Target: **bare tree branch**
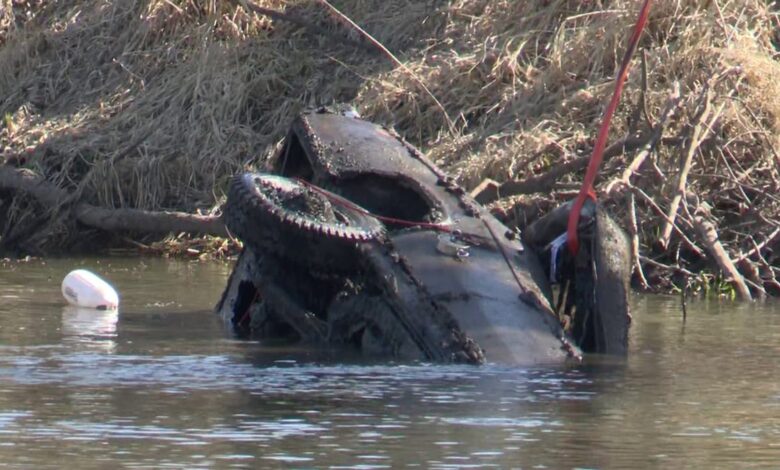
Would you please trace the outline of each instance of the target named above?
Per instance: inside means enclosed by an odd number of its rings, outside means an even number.
[[[208,216],[169,211],[151,211],[127,208],[121,209],[108,209],[85,203],[76,202],[72,209],[74,215],[78,221],[86,225],[109,231],[125,231],[154,233],[187,232],[227,236],[227,232],[220,216]],[[10,166],[0,166],[0,189],[5,190],[21,191],[29,194],[45,206],[52,208],[59,207],[62,202],[68,200],[69,193],[42,178],[31,170],[14,168]]]

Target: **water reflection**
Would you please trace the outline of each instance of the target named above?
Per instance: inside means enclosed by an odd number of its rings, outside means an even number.
[[[71,306],[67,306],[62,308],[62,325],[61,329],[64,343],[75,343],[81,346],[99,349],[107,353],[112,353],[116,347],[117,325],[119,317],[119,310],[100,310]]]
[[[229,266],[163,262],[158,260],[60,260],[0,273],[0,461],[21,467],[69,467],[190,468],[211,467],[454,468],[475,467],[570,468],[716,467],[773,466],[780,455],[780,384],[776,379],[780,366],[780,310],[776,305],[715,303],[690,305],[687,326],[681,324],[677,299],[640,298],[634,303],[635,323],[631,333],[631,354],[627,362],[593,356],[582,366],[536,369],[367,363],[336,350],[274,347],[230,338],[210,311],[229,272]],[[58,290],[60,276],[82,262],[113,282],[124,296],[121,314],[64,309]]]

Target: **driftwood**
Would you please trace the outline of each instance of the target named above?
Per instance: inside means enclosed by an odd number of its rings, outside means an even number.
[[[702,215],[696,215],[692,221],[700,238],[706,247],[708,251],[715,260],[724,274],[729,277],[735,288],[740,299],[745,300],[752,300],[752,296],[744,278],[739,272],[718,238],[717,231],[713,223],[707,220]]]
[[[150,233],[187,232],[224,236],[228,235],[220,216],[208,216],[169,211],[151,211],[127,208],[119,209],[108,209],[85,203],[75,202],[71,208],[76,220],[86,225],[108,231],[126,231]],[[29,194],[43,205],[52,209],[60,206],[63,201],[68,201],[70,193],[45,180],[31,170],[15,168],[10,166],[0,166],[0,190],[22,191]]]

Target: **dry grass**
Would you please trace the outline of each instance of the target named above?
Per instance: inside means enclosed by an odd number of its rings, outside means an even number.
[[[511,0],[358,0],[333,3],[395,53],[431,90],[455,121],[457,136],[449,130],[443,114],[409,75],[379,56],[286,23],[251,14],[228,2],[212,0],[96,0],[48,2],[4,0],[0,20],[0,113],[5,116],[0,141],[7,155],[26,154],[28,165],[92,203],[110,206],[212,210],[219,202],[228,176],[248,166],[260,165],[280,139],[293,115],[306,106],[345,101],[355,103],[364,116],[393,126],[469,187],[483,179],[522,179],[589,152],[616,69],[639,4],[633,0],[519,2]],[[685,137],[705,80],[735,65],[741,69],[718,85],[713,105],[725,109],[710,138],[699,148],[687,189],[711,206],[713,219],[723,227],[722,238],[734,253],[747,250],[778,223],[780,128],[780,65],[777,60],[778,14],[774,4],[761,0],[657,0],[640,47],[647,55],[648,85],[645,98],[651,115],[658,115],[675,80],[682,85],[683,105],[663,135]],[[633,182],[665,209],[682,159],[679,146],[661,146]],[[313,1],[263,0],[256,4],[292,13],[348,37]],[[639,73],[633,72],[612,131],[613,140],[625,136],[641,90]],[[654,243],[662,218],[639,200],[640,237],[646,249]],[[610,180],[634,155],[611,160],[602,182]],[[30,204],[19,198],[9,216],[18,221]],[[74,232],[53,227],[42,245]],[[549,208],[556,195],[533,195],[535,202]],[[612,201],[618,214],[625,214],[625,200],[618,196]],[[640,121],[635,131],[646,131],[649,124]]]

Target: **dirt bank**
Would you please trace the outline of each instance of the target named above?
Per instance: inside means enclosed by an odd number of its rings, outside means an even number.
[[[38,253],[83,246],[84,241],[116,244],[118,239],[75,220],[73,211],[80,206],[197,212],[206,216],[217,213],[229,176],[247,167],[260,166],[278,143],[293,115],[306,106],[348,101],[369,119],[391,125],[471,189],[487,177],[506,184],[494,208],[522,227],[541,212],[574,194],[639,3],[630,0],[518,2],[510,0],[403,1],[366,0],[333,2],[397,56],[408,70],[394,66],[314,1],[260,1],[255,4],[287,15],[261,16],[231,2],[193,0],[63,1],[3,0],[0,15],[0,150],[7,165],[26,168],[70,195],[59,209],[45,208],[27,192],[0,187],[0,231],[4,248]],[[754,292],[779,292],[780,204],[780,65],[777,60],[778,14],[776,3],[754,0],[739,2],[656,1],[611,136],[616,145],[596,188],[629,232],[634,226],[643,275],[635,281],[665,290],[685,279],[733,292],[733,284],[720,282],[707,227],[715,230],[726,254],[746,278]],[[148,235],[122,232],[121,237],[146,243]],[[409,70],[432,92],[444,109],[428,96]]]

